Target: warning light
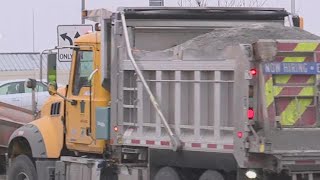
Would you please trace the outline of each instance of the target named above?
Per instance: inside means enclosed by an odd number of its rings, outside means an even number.
[[[116,132],[118,132],[118,127],[116,125],[114,128],[115,133]]]
[[[250,72],[251,75],[256,75],[257,74],[257,70],[255,69],[251,69]]]
[[[253,119],[254,117],[254,110],[251,108],[249,108],[247,112],[248,119]]]
[[[240,140],[243,136],[243,132],[238,132],[237,135]]]
[[[87,10],[83,10],[81,14],[83,18],[84,17],[87,17],[88,15],[88,11]]]

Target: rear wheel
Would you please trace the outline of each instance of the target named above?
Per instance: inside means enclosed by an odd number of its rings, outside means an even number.
[[[224,178],[222,174],[217,171],[212,170],[208,170],[206,171],[200,176],[199,180],[224,180]]]
[[[18,155],[13,161],[8,171],[8,179],[11,180],[37,180],[37,174],[36,169],[33,163],[29,157],[25,155]]]
[[[176,169],[175,169],[171,167],[164,167],[160,169],[156,174],[154,178],[154,180],[182,180],[182,179],[179,175],[179,174]]]

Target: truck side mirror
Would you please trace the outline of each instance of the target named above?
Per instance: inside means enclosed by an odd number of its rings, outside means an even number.
[[[300,27],[298,28],[304,29],[304,21],[303,17],[297,16],[293,16],[292,18],[293,24],[295,27]]]
[[[49,84],[52,83],[57,83],[57,54],[55,53],[50,53],[48,54],[47,63],[47,81]]]
[[[36,87],[37,81],[34,79],[29,78],[26,82],[26,87],[30,89],[35,89]]]

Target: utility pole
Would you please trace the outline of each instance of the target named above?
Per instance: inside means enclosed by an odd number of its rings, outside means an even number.
[[[85,9],[85,0],[80,0],[82,1],[81,4],[81,23],[84,24],[85,24],[85,20],[83,16],[82,17],[82,13]]]
[[[296,13],[296,1],[295,0],[291,0],[291,12],[294,16]]]

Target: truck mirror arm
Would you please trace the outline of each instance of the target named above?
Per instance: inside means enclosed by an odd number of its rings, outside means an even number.
[[[62,98],[66,101],[70,103],[72,104],[70,105],[76,105],[77,103],[77,101],[73,100],[71,100],[67,98],[58,92],[56,91],[51,94],[55,94]],[[50,85],[46,84],[48,83],[40,82],[47,87],[49,89],[50,89]]]
[[[61,93],[56,92],[57,95],[62,98],[66,101],[70,103],[72,104],[70,105],[76,105],[77,103],[77,101],[75,100],[71,100],[60,94]]]

